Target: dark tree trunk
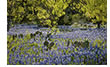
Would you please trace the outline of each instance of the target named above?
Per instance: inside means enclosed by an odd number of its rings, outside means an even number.
[[[101,26],[100,26],[102,21],[98,21],[100,22],[97,22],[97,28],[99,28],[99,30]]]
[[[97,26],[97,28],[100,28],[100,23],[98,23]]]
[[[9,23],[8,21],[7,27],[7,31],[9,31]]]
[[[9,26],[10,28],[9,24],[10,20],[9,21],[9,17],[7,17],[7,33],[9,30]]]

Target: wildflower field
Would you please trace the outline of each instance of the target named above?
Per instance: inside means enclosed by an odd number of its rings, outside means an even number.
[[[86,30],[86,31],[81,30],[73,31],[65,33],[59,33],[55,35],[48,35],[49,33],[46,35],[45,35],[46,33],[38,31],[34,32],[35,33],[25,34],[16,34],[12,35],[11,32],[9,36],[8,34],[8,40],[7,53],[8,55],[7,60],[8,64],[35,64],[42,65],[46,64],[53,65],[63,65],[80,64],[99,64],[107,64],[107,45],[106,34],[106,29],[94,29],[90,30]],[[88,34],[86,33],[83,32],[88,32]]]
[[[7,0],[7,50],[7,64],[10,65],[107,65],[107,0]]]

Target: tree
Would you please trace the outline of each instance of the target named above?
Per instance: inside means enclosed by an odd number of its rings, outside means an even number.
[[[36,8],[37,12],[38,11],[37,17],[39,18],[42,25],[46,25],[50,27],[50,28],[55,27],[56,27],[56,26],[58,23],[59,17],[62,17],[60,16],[65,15],[65,10],[68,6],[68,2],[69,3],[72,1],[70,0],[66,1],[68,0],[49,0],[45,1],[47,0],[43,1],[45,0],[41,1],[42,5],[37,7]]]
[[[10,25],[12,26],[16,24],[25,24],[23,23],[29,24],[33,24],[32,21],[37,21],[35,20],[40,21],[38,20],[36,14],[37,16],[37,10],[36,12],[35,7],[39,5],[40,4],[40,0],[6,0],[8,1],[7,4],[8,5],[7,8],[7,15],[8,21],[7,19],[8,25],[8,30]]]
[[[80,0],[71,0],[68,4],[68,6],[65,10],[65,15],[61,16],[59,20],[58,24],[63,25],[71,25],[75,23],[76,21],[78,23],[80,19],[84,18],[82,13],[80,9],[79,8],[79,4]]]
[[[81,11],[83,11],[84,15],[94,23],[96,23],[98,28],[100,28],[101,23],[103,25],[107,23],[107,0],[80,0],[79,6],[80,6]]]

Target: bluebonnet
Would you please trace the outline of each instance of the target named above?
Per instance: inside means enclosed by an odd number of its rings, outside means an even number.
[[[15,60],[15,64],[17,64],[18,60]]]
[[[18,60],[19,64],[24,64],[24,61],[23,63],[20,59],[19,62]]]
[[[100,46],[96,44],[94,47],[92,42],[90,42],[89,47],[85,48],[81,47],[74,48],[76,47],[73,45],[69,45],[69,47],[66,47],[64,44],[67,44],[67,42],[65,43],[65,41],[61,40],[55,39],[56,44],[55,46],[57,47],[52,48],[52,50],[45,51],[45,47],[42,44],[40,40],[36,41],[34,40],[38,45],[38,47],[35,47],[35,45],[31,46],[27,45],[30,43],[30,40],[25,41],[27,42],[22,42],[25,44],[20,44],[17,49],[13,48],[11,52],[10,50],[9,52],[9,48],[7,52],[7,53],[9,57],[8,60],[9,64],[17,64],[19,61],[19,64],[42,64],[40,65],[45,64],[57,64],[55,65],[60,64],[86,64],[87,61],[87,64],[106,64],[107,63],[106,59],[107,59],[105,55],[107,54],[107,46],[103,46],[99,47]],[[57,36],[55,35],[51,36],[54,38],[56,37],[57,38],[61,38],[64,39],[62,38],[68,39],[66,38],[71,38],[71,39],[74,43],[74,39],[77,37],[81,37],[83,39],[85,37],[84,34],[80,34],[85,32],[83,31],[81,32],[77,31],[74,33],[72,34],[71,32],[69,33],[62,34]],[[93,43],[94,42],[93,38],[94,39],[98,37],[95,37],[88,36],[92,34],[95,36],[94,32],[88,33],[86,32],[87,37],[91,37],[87,39],[92,39]],[[77,36],[74,36],[72,35],[74,34]],[[12,51],[13,51],[17,51],[13,53]],[[21,51],[20,48],[23,48]],[[38,38],[39,40],[39,37],[35,37]],[[46,39],[42,40],[44,39],[41,40],[43,41]],[[100,34],[102,35],[101,32]],[[15,60],[12,59],[14,58]],[[91,62],[93,61],[94,63]],[[96,35],[98,36],[98,34]],[[32,43],[34,43],[33,41]],[[76,48],[76,52],[75,50]],[[96,56],[97,54],[97,58]],[[95,62],[96,60],[96,63]]]
[[[12,57],[14,55],[10,54],[9,53],[9,57]]]
[[[19,54],[18,55],[17,53],[16,58],[19,58]]]
[[[12,64],[11,58],[9,58],[9,64]]]

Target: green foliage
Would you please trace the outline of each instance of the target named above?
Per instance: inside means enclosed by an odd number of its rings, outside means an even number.
[[[45,40],[44,45],[48,47],[49,43],[47,40]]]
[[[36,0],[31,0],[33,1],[29,0],[7,0],[7,3],[8,7],[7,5],[8,11],[7,9],[8,22],[12,22],[12,24],[19,24],[28,23],[26,24],[31,23],[33,23],[30,21],[34,21],[37,20],[37,19],[36,15],[37,11],[35,11],[35,7],[40,4],[39,2],[41,1],[39,0],[40,1]]]
[[[85,40],[83,41],[74,41],[74,43],[72,43],[75,47],[79,47],[88,48],[89,46],[89,40]]]
[[[82,17],[78,14],[74,14],[73,16],[72,14],[72,21],[75,22],[79,22],[79,21],[81,18]]]
[[[107,21],[107,0],[7,0],[7,5],[8,5],[7,7],[8,11],[7,9],[8,24],[10,24],[12,26],[16,24],[25,24],[23,23],[30,24],[38,24],[42,26],[47,26],[51,28],[55,28],[58,24],[66,25],[70,25],[75,23],[75,22],[79,23],[79,20],[82,20],[86,18],[87,19],[86,21],[92,20],[91,21],[94,23],[101,22],[102,25],[105,25]],[[85,24],[85,19],[84,22]]]
[[[80,0],[80,4],[79,2],[81,10],[83,11],[84,15],[90,19],[92,19],[92,22],[95,23],[100,22],[100,20],[103,25],[106,24],[107,20],[107,0]]]
[[[50,49],[54,46],[54,42],[51,42],[48,47],[50,50],[52,50]]]
[[[38,6],[37,8],[38,12],[37,17],[42,21],[40,21],[42,25],[47,25],[52,28],[53,26],[54,28],[57,24],[57,20],[60,19],[58,18],[65,14],[64,10],[68,7],[68,3],[67,2],[63,2],[63,0],[55,0],[57,1],[53,0],[49,0],[47,1],[43,1],[42,4],[44,6]]]

